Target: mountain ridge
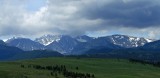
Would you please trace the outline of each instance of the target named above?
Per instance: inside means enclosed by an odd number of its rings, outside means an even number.
[[[34,50],[41,50],[45,49],[44,46],[37,42],[35,42],[28,38],[19,38],[21,37],[15,38],[14,37],[9,39],[6,41],[6,43],[8,46],[12,46],[17,47],[25,51]]]
[[[69,54],[74,53],[78,54],[93,48],[104,47],[109,48],[107,49],[120,48],[118,47],[125,48],[130,48],[139,47],[145,45],[147,43],[149,43],[156,40],[150,39],[149,39],[141,37],[136,37],[124,35],[117,34],[113,35],[98,37],[92,37],[85,35],[73,37],[69,35],[53,35],[47,34],[49,35],[45,35],[38,38],[35,38],[35,40],[32,40],[28,38],[22,38],[18,37],[16,38],[14,37],[6,41],[6,44],[10,46],[14,46],[24,50],[25,51],[38,50],[42,50],[46,49],[50,50],[57,51],[63,54]]]

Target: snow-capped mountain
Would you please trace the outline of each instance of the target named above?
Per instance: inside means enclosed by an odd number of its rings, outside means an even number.
[[[45,45],[46,50],[47,49],[54,50],[64,54],[64,53],[79,52],[88,50],[92,48],[99,47],[105,47],[111,49],[123,47],[121,48],[130,48],[142,46],[147,43],[154,41],[154,40],[143,38],[135,37],[124,35],[115,35],[100,37],[96,38],[87,36],[85,35],[74,37],[72,37],[68,35],[46,35],[39,38],[36,38],[35,41],[40,43],[44,45]]]
[[[74,37],[72,37],[68,35],[45,35],[39,38],[36,38],[35,41],[40,43],[44,45],[45,45],[46,49],[57,51],[63,54],[69,53],[73,51],[73,50],[78,44],[88,42],[94,39],[93,37],[86,36],[86,35]]]
[[[136,37],[124,35],[110,35],[112,36],[107,36],[95,38],[86,38],[90,40],[87,41],[83,40],[83,36],[81,39],[81,37],[79,38],[78,36],[78,41],[79,41],[84,43],[80,43],[73,49],[72,53],[74,54],[83,53],[85,51],[92,49],[99,49],[104,48],[109,50],[112,49],[128,48],[140,47],[141,46],[146,45],[144,44],[149,43],[155,40],[149,39]]]
[[[59,52],[63,54],[68,53],[70,53],[78,43],[76,39],[75,39],[70,36],[66,35],[62,35],[60,39],[58,41],[54,41],[50,44],[47,46],[45,47],[50,50],[54,50]]]
[[[82,54],[87,51],[91,49],[98,49],[102,48],[111,49],[118,49],[123,48],[119,46],[112,43],[110,40],[106,39],[106,37],[100,37],[98,38],[94,38],[89,41],[85,42],[79,42],[78,45],[76,45],[71,54]]]
[[[6,43],[6,44],[10,46],[14,46],[19,48],[25,51],[38,50],[44,49],[44,46],[41,44],[37,42],[35,42],[29,39],[25,38],[18,38],[14,37],[12,38],[7,40]]]
[[[146,44],[147,43],[149,43],[155,41],[155,40],[144,38],[140,37],[142,38],[130,36],[124,35],[113,35],[111,36],[107,36],[106,39],[107,40],[111,41],[113,44],[118,45],[125,48],[130,48],[142,46]]]
[[[55,41],[59,41],[62,36],[63,35],[45,35],[39,38],[36,38],[35,41],[38,42],[43,45],[46,46],[50,44]]]
[[[82,36],[72,37],[68,35],[44,35],[43,37],[37,38],[33,41],[29,39],[25,38],[15,38],[15,37],[8,40],[5,42],[10,46],[14,46],[26,51],[35,50],[43,49],[47,49],[57,51],[63,54],[67,54],[74,53],[76,54],[89,50],[89,49],[98,48],[104,47],[108,49],[128,48],[130,48],[142,46],[148,43],[155,41],[155,40],[143,38],[136,37],[124,35],[115,35],[100,37],[94,38],[96,37],[91,37],[84,35]]]

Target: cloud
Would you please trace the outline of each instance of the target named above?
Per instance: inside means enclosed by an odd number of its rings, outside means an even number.
[[[127,27],[144,28],[154,26],[159,26],[160,22],[160,15],[159,17],[160,12],[159,7],[160,9],[160,2],[159,2],[156,0],[117,0],[113,0],[109,3],[106,3],[108,2],[101,4],[96,2],[96,1],[90,4],[85,4],[87,5],[83,6],[80,12],[81,12],[82,17],[87,17],[85,18],[93,20],[96,19],[100,19],[104,20],[104,23],[102,24],[113,26],[123,26]],[[157,2],[159,3],[156,3]]]
[[[78,35],[90,33],[89,34],[96,32],[106,34],[110,32],[117,32],[127,34],[129,35],[135,33],[147,33],[148,38],[149,36],[150,38],[154,30],[155,29],[159,29],[160,27],[160,9],[159,11],[160,5],[160,1],[156,0],[100,0],[102,1],[93,0],[48,0],[43,4],[44,0],[39,3],[38,2],[34,6],[30,7],[32,0],[28,1],[29,0],[1,0],[0,3],[1,4],[0,11],[1,9],[0,16],[0,34],[1,36],[14,35],[30,35],[34,36],[46,34],[50,33],[51,34],[63,34]],[[131,30],[136,30],[134,31],[129,33],[127,32]],[[32,3],[36,3],[35,1]],[[144,30],[146,31],[141,31]]]

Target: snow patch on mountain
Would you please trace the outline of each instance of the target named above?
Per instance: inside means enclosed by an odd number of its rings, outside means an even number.
[[[146,39],[148,43],[155,41],[155,40],[144,38]]]
[[[153,42],[155,40],[148,39],[146,38],[136,37],[124,35],[111,35],[113,36],[108,36],[106,37],[110,38],[113,44],[118,45],[125,48],[130,48],[142,46],[146,44],[147,43]]]
[[[60,40],[62,36],[63,35],[45,35],[39,38],[36,38],[35,41],[38,42],[43,45],[46,46],[54,42],[55,40],[56,42],[60,41]]]

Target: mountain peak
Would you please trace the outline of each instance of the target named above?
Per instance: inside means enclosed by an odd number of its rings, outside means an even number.
[[[14,46],[19,48],[25,51],[35,50],[39,50],[44,49],[44,46],[37,42],[35,42],[28,38],[21,38],[17,37],[19,38],[15,37],[17,38],[14,37],[6,41],[6,44],[10,46]]]
[[[31,40],[29,38],[17,37],[13,37],[8,39],[5,41],[7,43],[14,40]]]
[[[106,36],[114,43],[112,44],[118,45],[122,47],[129,48],[142,46],[147,43],[149,43],[155,41],[155,40],[145,38],[141,37],[137,37],[125,35],[115,34],[116,35]]]
[[[48,34],[50,35],[45,35],[41,37],[35,39],[36,42],[38,42],[43,45],[46,46],[50,44],[55,41],[57,41],[58,42],[61,38],[63,35],[52,35]]]

